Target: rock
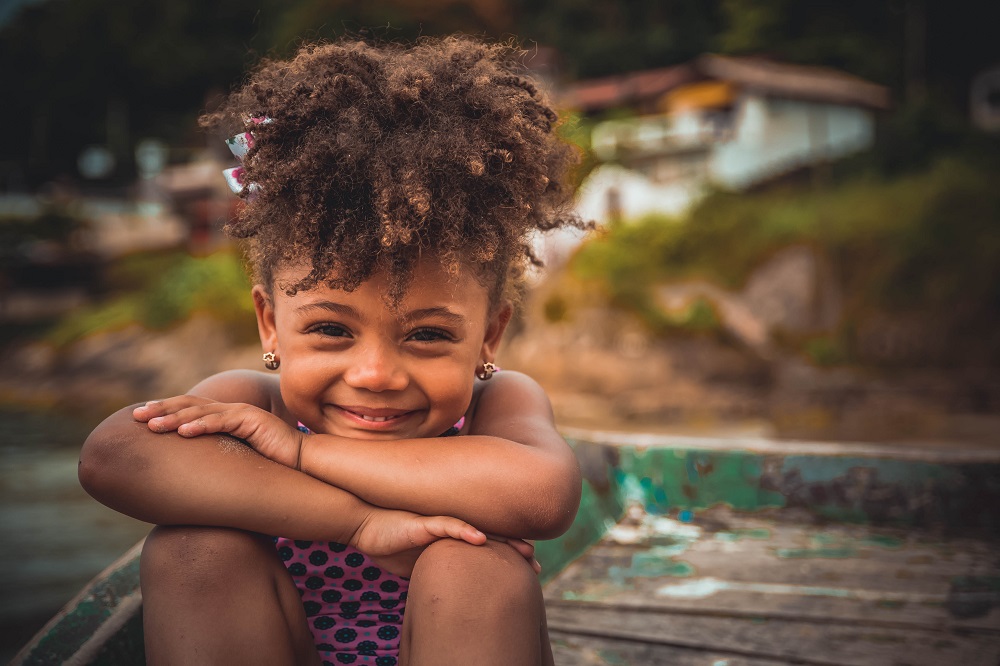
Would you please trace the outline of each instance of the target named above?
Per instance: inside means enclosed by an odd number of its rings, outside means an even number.
[[[658,286],[655,291],[657,301],[666,312],[674,312],[688,308],[698,299],[705,299],[713,306],[722,326],[734,337],[763,357],[770,357],[773,353],[771,335],[765,322],[757,316],[740,295],[728,292],[712,284],[700,280],[683,283]]]
[[[839,321],[842,309],[840,290],[829,269],[812,248],[800,245],[785,248],[779,251],[750,275],[742,293],[742,299],[749,311],[772,331],[780,331],[795,334],[832,330]]]

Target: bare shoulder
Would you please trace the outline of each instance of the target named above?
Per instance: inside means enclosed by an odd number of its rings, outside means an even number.
[[[480,395],[480,400],[488,395],[492,399],[497,396],[509,397],[523,396],[527,399],[539,399],[547,403],[548,399],[543,388],[530,376],[521,372],[509,370],[496,372],[490,380],[477,382],[476,390]]]
[[[219,373],[203,380],[190,390],[189,393],[222,402],[236,402],[250,404],[275,413],[283,411],[283,403],[280,396],[279,380],[277,375],[250,370],[232,370]]]
[[[533,424],[535,426],[543,425],[554,430],[554,419],[550,402],[543,388],[531,377],[521,372],[505,370],[496,374],[488,381],[478,382],[475,388],[472,413],[476,431],[482,428],[492,429],[501,423],[512,424],[516,422]]]

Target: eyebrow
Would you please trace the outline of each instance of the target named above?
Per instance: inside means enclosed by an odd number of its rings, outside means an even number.
[[[317,310],[329,312],[346,317],[350,317],[358,320],[363,319],[358,311],[353,307],[331,301],[316,301],[318,302],[307,303],[300,306],[295,309],[296,313],[303,314],[307,314]]]
[[[444,321],[453,326],[460,326],[466,324],[466,317],[452,311],[446,307],[432,307],[419,309],[408,312],[400,318],[401,321],[409,323],[423,319],[432,318]],[[364,321],[364,317],[356,309],[351,306],[331,301],[319,301],[300,305],[295,311],[300,314],[307,314],[318,310],[332,313],[342,316]]]
[[[445,307],[431,307],[419,309],[407,313],[400,319],[405,322],[411,322],[428,318],[432,318],[442,320],[454,326],[460,326],[466,324],[466,318],[460,314],[456,313]]]

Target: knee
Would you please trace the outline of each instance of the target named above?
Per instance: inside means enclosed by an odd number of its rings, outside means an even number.
[[[161,585],[185,588],[203,592],[221,585],[229,585],[235,577],[244,575],[254,562],[273,555],[273,549],[267,537],[235,529],[192,526],[159,526],[153,529],[143,545],[140,563],[140,579],[144,594]]]
[[[417,561],[411,580],[409,603],[413,603],[415,594],[434,604],[440,610],[451,608],[457,612],[468,613],[474,609],[478,613],[523,613],[526,605],[535,606],[542,596],[537,576],[526,560],[506,543],[490,541],[480,547],[450,539],[443,539],[428,546]]]

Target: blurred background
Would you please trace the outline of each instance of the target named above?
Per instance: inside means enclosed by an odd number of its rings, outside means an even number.
[[[633,0],[615,3],[592,0],[240,0],[4,0],[0,8],[0,294],[0,539],[0,657],[8,657],[76,590],[148,529],[90,501],[76,483],[76,457],[82,439],[105,415],[129,403],[181,392],[211,372],[260,364],[248,286],[238,254],[220,233],[236,204],[219,172],[231,164],[225,144],[200,132],[195,122],[261,58],[288,55],[302,42],[353,33],[400,40],[459,31],[522,44],[524,66],[549,87],[564,119],[559,131],[582,149],[578,210],[599,226],[588,238],[566,235],[537,241],[549,267],[535,277],[499,362],[532,373],[548,390],[562,426],[781,440],[880,441],[907,447],[1000,447],[1000,144],[1000,4],[963,1]]]

